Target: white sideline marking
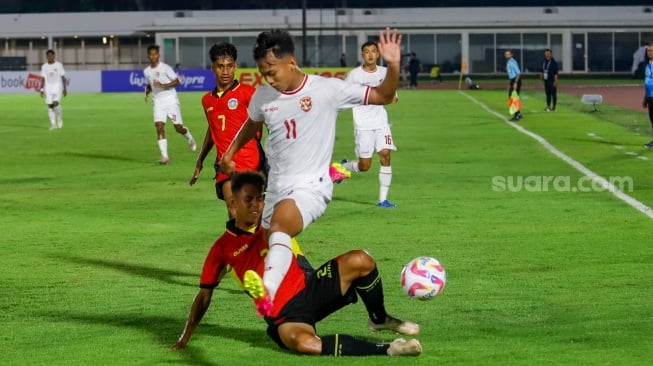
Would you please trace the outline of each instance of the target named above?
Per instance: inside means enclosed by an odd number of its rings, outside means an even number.
[[[638,158],[638,159],[646,161],[650,159],[648,157],[639,155],[637,152],[625,151],[624,154]],[[603,137],[599,136],[592,132],[588,132],[587,135],[594,138],[604,140]],[[626,147],[619,145],[613,145],[615,149],[623,151]]]
[[[552,145],[544,138],[526,129],[518,124],[507,121],[505,116],[491,109],[486,105],[463,91],[458,92],[462,94],[476,104],[480,106],[489,113],[495,116],[520,132],[532,138],[541,144],[550,152],[580,172],[599,184],[604,188],[612,193],[616,197],[647,216],[653,219],[653,209],[643,203],[623,192],[619,190],[616,186],[597,174],[587,168],[569,156],[565,154]]]

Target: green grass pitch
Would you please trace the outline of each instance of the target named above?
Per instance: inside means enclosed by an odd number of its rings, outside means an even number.
[[[652,219],[606,191],[572,191],[583,175],[530,137],[508,125],[505,90],[441,91],[401,91],[399,104],[388,107],[398,151],[392,155],[393,179],[389,197],[397,209],[375,208],[378,192],[377,157],[371,170],[336,186],[327,213],[297,238],[315,265],[349,249],[364,248],[376,258],[384,282],[386,306],[391,314],[420,322],[423,353],[419,358],[309,358],[281,351],[265,336],[265,323],[256,316],[252,302],[228,279],[215,293],[212,306],[185,351],[170,350],[183,328],[197,285],[204,256],[224,227],[225,209],[213,193],[211,156],[197,185],[188,186],[197,153],[189,151],[184,139],[167,126],[171,164],[160,167],[150,106],[143,103],[142,94],[70,94],[63,102],[65,125],[63,130],[48,131],[46,107],[37,95],[3,95],[0,99],[2,141],[0,151],[0,340],[4,365],[374,365],[600,365],[643,365],[650,362],[653,328],[653,255],[651,249]],[[653,153],[640,147],[650,138],[626,126],[635,119],[638,130],[648,131],[647,115],[604,105],[601,113],[589,114],[576,97],[561,95],[557,113],[543,113],[543,92],[524,92],[524,119],[518,123],[601,177],[630,177],[633,186],[626,194],[649,207],[653,205]],[[446,291],[430,302],[410,300],[401,290],[398,276],[404,263],[418,255],[438,257],[448,272]],[[318,334],[341,333],[391,342],[397,335],[368,333],[363,304],[348,307],[318,325]],[[499,190],[493,182],[511,177],[562,177],[571,181],[570,189],[537,189],[536,183],[522,189]],[[199,143],[206,127],[198,93],[181,93],[183,118]],[[333,160],[353,156],[351,112],[341,113]]]

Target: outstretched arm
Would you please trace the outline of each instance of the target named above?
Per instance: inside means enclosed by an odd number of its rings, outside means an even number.
[[[198,178],[203,167],[203,163],[206,157],[214,145],[210,132],[210,128],[207,128],[203,144],[197,159],[194,172],[192,177],[188,184],[192,186],[195,184]]]
[[[232,174],[236,168],[235,164],[233,161],[233,157],[248,141],[256,136],[262,125],[262,122],[257,122],[249,118],[241,128],[229,147],[220,160],[220,167],[223,172],[228,175]]]
[[[387,26],[385,30],[380,32],[378,46],[380,54],[387,64],[387,71],[386,76],[382,83],[377,87],[371,89],[369,98],[368,100],[369,104],[389,104],[393,102],[399,82],[400,73],[401,45],[402,35],[398,34],[396,29],[392,30]]]
[[[185,348],[190,339],[193,332],[203,317],[210,305],[213,291],[212,289],[206,289],[202,288],[198,293],[194,299],[188,319],[184,328],[183,332],[176,343],[172,345],[172,350],[177,350]]]

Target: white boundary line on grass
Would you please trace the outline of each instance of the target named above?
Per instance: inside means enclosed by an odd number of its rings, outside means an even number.
[[[604,188],[612,193],[616,197],[650,218],[653,218],[653,209],[641,202],[620,190],[606,179],[590,170],[569,156],[565,154],[552,145],[544,138],[528,130],[516,123],[509,122],[503,115],[491,109],[486,105],[463,91],[458,92],[462,94],[476,104],[480,106],[487,111],[518,131],[532,138],[541,144],[550,152],[580,172],[599,184]]]

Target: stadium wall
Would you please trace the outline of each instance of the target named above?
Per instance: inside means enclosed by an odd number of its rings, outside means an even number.
[[[267,10],[177,11],[82,13],[0,14],[0,34],[4,39],[4,47],[0,47],[0,56],[27,58],[27,70],[37,70],[45,60],[44,50],[54,48],[58,57],[70,70],[96,70],[103,69],[124,70],[139,69],[146,66],[145,47],[156,42],[163,46],[163,58],[170,64],[181,62],[187,69],[206,68],[208,62],[206,53],[210,45],[218,41],[228,40],[237,45],[242,55],[241,63],[253,67],[250,50],[258,31],[275,28],[286,29],[296,37],[300,62],[305,65],[336,66],[342,53],[347,54],[348,66],[353,66],[359,58],[359,48],[362,43],[377,36],[378,28],[388,25],[402,30],[406,53],[415,51],[427,70],[430,65],[439,64],[443,73],[460,72],[461,60],[467,60],[468,72],[478,74],[500,74],[504,72],[503,50],[510,48],[528,71],[540,62],[543,48],[552,48],[563,73],[624,73],[629,71],[633,52],[646,41],[652,41],[653,10],[651,6],[628,6],[610,7],[588,6],[582,7],[455,8],[355,9],[307,9],[306,38],[302,29],[302,14],[300,9]],[[307,54],[304,60],[301,47],[307,45]]]

